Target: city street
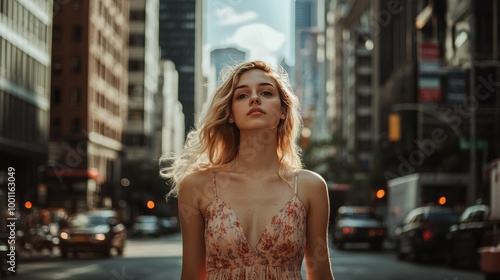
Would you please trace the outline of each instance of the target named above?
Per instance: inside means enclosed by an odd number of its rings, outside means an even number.
[[[50,256],[46,253],[42,256],[36,256],[26,259],[20,265],[18,275],[7,278],[15,280],[20,279],[54,280],[59,279],[98,280],[137,280],[141,279],[154,280],[176,280],[180,278],[181,256],[181,241],[180,234],[176,234],[165,237],[129,239],[123,258],[114,254],[112,258],[104,258],[93,255],[82,255],[77,258],[62,259],[56,254]],[[355,245],[341,251],[332,248],[332,266],[337,280],[422,280],[479,280],[484,278],[479,271],[473,271],[450,269],[440,264],[418,264],[396,260],[395,254],[391,250],[377,251],[366,250],[362,245]]]

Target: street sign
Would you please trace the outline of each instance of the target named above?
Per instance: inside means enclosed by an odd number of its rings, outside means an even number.
[[[475,149],[486,149],[488,148],[488,144],[487,141],[483,140],[476,140],[475,143]],[[462,150],[466,150],[471,148],[471,142],[466,139],[460,139],[460,149]]]
[[[436,42],[423,42],[419,44],[418,63],[418,100],[422,103],[435,103],[441,101],[440,69],[439,54],[439,44]]]

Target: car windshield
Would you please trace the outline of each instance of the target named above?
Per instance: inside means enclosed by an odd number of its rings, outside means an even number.
[[[78,228],[82,228],[95,226],[100,225],[107,224],[107,217],[98,215],[78,214],[77,215],[70,219],[69,223],[70,227]]]
[[[157,218],[154,216],[140,216],[142,217],[138,217],[138,221],[136,222],[141,223],[155,223],[157,222]]]
[[[460,214],[458,213],[433,213],[429,215],[429,222],[436,225],[440,224],[449,225],[456,223],[458,221]]]

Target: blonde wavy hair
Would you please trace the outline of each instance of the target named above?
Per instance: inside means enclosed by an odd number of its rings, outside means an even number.
[[[293,94],[286,71],[281,66],[276,70],[267,63],[262,61],[253,61],[239,64],[227,72],[222,84],[217,88],[210,100],[208,105],[201,114],[193,130],[188,134],[183,151],[177,156],[165,156],[160,159],[160,175],[164,178],[172,181],[173,185],[167,196],[177,196],[180,182],[189,174],[197,171],[222,168],[233,162],[238,154],[240,142],[240,135],[239,130],[235,124],[230,122],[233,94],[241,75],[250,70],[255,69],[261,70],[276,82],[285,116],[285,119],[278,124],[277,132],[278,136],[277,151],[279,159],[278,176],[284,180],[286,176],[299,171],[302,167],[300,156],[301,151],[297,143],[300,132],[302,121],[299,110],[298,98]],[[167,162],[171,165],[162,167],[161,162]]]

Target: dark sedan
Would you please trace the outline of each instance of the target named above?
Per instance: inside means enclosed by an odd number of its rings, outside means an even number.
[[[402,225],[396,231],[396,245],[397,257],[400,259],[406,257],[411,261],[420,261],[431,258],[444,260],[446,250],[446,236],[451,225],[455,224],[458,220],[460,213],[453,209],[444,207],[427,206],[414,209],[407,215]]]
[[[342,249],[346,243],[366,243],[370,244],[371,248],[378,250],[382,249],[384,240],[386,236],[386,228],[379,217],[371,211],[369,207],[359,206],[341,206],[338,211],[334,226],[333,238],[333,242],[336,247]]]
[[[487,233],[493,230],[493,223],[488,220],[490,211],[488,206],[483,204],[479,204],[471,206],[464,210],[458,222],[450,227],[450,231],[447,235],[447,243],[448,247],[446,259],[448,265],[453,266],[474,267],[479,269],[480,263],[480,255],[479,251],[481,247],[492,245],[489,239]]]
[[[60,239],[60,249],[62,258],[66,258],[68,253],[73,252],[75,255],[81,252],[94,252],[101,253],[105,256],[111,256],[111,249],[116,249],[118,254],[122,255],[125,247],[126,239],[126,228],[120,221],[118,214],[113,210],[92,210],[76,214],[68,219],[66,224],[61,230],[59,235]]]

